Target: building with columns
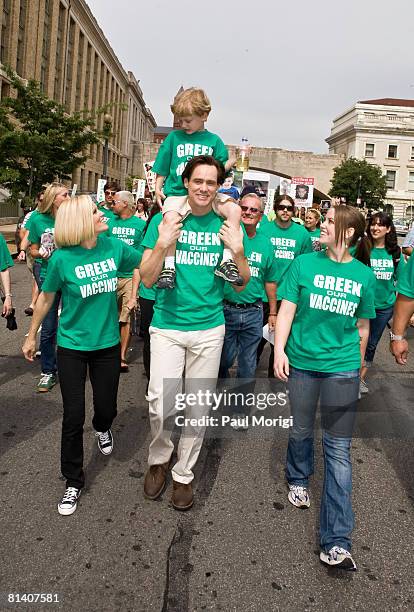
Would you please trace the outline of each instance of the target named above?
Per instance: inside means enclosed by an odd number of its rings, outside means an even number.
[[[24,79],[32,78],[39,81],[46,95],[63,104],[70,113],[84,109],[98,109],[109,103],[117,103],[108,111],[112,118],[112,135],[109,142],[108,177],[124,185],[126,176],[133,173],[134,160],[133,155],[134,143],[151,141],[156,122],[145,102],[139,82],[131,72],[125,71],[84,0],[0,0],[0,10],[2,17],[0,44],[0,63],[9,65]],[[73,183],[77,183],[79,191],[95,192],[98,179],[103,176],[104,143],[89,147],[86,165],[74,172]],[[5,74],[0,65],[0,96],[10,95],[10,87]],[[101,114],[99,127],[103,128],[103,118]]]
[[[330,135],[326,140],[329,146],[329,153],[335,153],[341,155],[362,159],[380,166],[387,179],[387,194],[385,203],[388,210],[396,217],[414,218],[414,100],[385,98],[357,102],[353,107],[347,110],[334,119]]]

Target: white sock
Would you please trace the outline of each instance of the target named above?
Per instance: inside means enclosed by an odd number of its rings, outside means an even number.
[[[233,259],[231,251],[227,248],[225,247],[223,251],[222,262],[226,262]]]
[[[172,256],[166,256],[165,258],[164,267],[167,268],[176,270],[175,269],[175,257],[174,255]]]

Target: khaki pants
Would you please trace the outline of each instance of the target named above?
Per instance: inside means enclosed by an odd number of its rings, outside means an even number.
[[[216,383],[225,331],[225,325],[210,329],[197,331],[187,331],[164,329],[150,327],[151,345],[151,372],[148,391],[149,411],[152,440],[150,444],[148,462],[149,466],[167,463],[170,459],[175,445],[170,440],[173,426],[166,426],[165,419],[173,420],[178,415],[183,415],[187,418],[200,418],[209,414],[211,408],[207,405],[186,406],[185,410],[176,410],[175,397],[182,392],[182,375],[185,370],[185,390],[186,394],[209,390],[214,391]],[[206,428],[198,424],[183,426],[177,452],[178,460],[172,470],[173,479],[184,484],[190,483],[194,477],[192,470],[199,456]]]

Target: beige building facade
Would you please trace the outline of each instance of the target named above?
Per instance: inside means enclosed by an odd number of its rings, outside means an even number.
[[[107,111],[112,120],[112,135],[109,140],[108,178],[118,181],[124,186],[126,177],[134,172],[134,146],[139,142],[151,141],[156,122],[146,104],[139,83],[132,73],[124,70],[86,3],[82,0],[0,0],[2,23],[0,41],[0,63],[9,65],[24,79],[32,78],[39,81],[46,95],[63,104],[69,113],[85,109],[98,109],[110,103],[115,105]],[[104,147],[103,143],[89,147],[87,161],[83,167],[76,170],[72,178],[79,191],[94,192],[99,178],[103,177]],[[0,66],[0,96],[9,95],[10,89],[6,75]],[[103,114],[99,119],[99,127],[103,127]]]
[[[330,135],[326,140],[329,146],[329,152],[365,160],[380,166],[387,179],[387,194],[385,204],[394,217],[414,218],[414,100],[407,100],[386,98],[382,99],[361,101],[334,119]]]

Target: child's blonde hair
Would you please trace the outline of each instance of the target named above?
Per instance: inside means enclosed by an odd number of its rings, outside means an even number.
[[[211,110],[211,103],[203,89],[192,87],[185,90],[176,96],[170,108],[173,114],[179,117],[183,117],[193,115],[201,116],[205,114],[209,114]]]

